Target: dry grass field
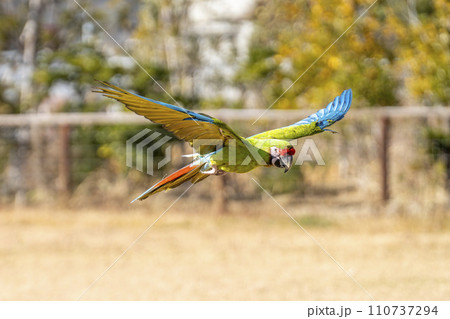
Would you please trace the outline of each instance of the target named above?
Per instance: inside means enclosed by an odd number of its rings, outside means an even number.
[[[246,214],[234,213],[220,216],[180,201],[165,215],[83,296],[83,300],[362,300],[370,299],[296,224],[270,201],[258,205],[239,206]],[[138,205],[128,211],[106,210],[69,211],[61,209],[0,209],[0,300],[75,300],[164,210],[164,206],[144,209],[145,205]],[[296,219],[377,300],[448,300],[450,296],[450,225],[448,214],[440,214],[430,218],[371,217],[363,214],[345,214],[343,209],[317,215],[308,214],[309,207],[289,209]]]

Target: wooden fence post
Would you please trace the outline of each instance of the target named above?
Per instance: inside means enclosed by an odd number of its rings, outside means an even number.
[[[389,175],[389,155],[390,133],[391,119],[387,116],[383,116],[381,119],[381,150],[380,154],[381,170],[381,187],[382,191],[381,198],[385,204],[390,198]]]
[[[70,189],[71,177],[70,149],[70,131],[71,129],[69,125],[63,124],[58,127],[59,144],[58,157],[58,181],[57,185],[59,197],[64,200],[68,198]]]
[[[43,171],[44,165],[43,160],[44,143],[43,136],[42,127],[37,124],[32,124],[30,127],[31,156],[32,161],[33,173],[33,186],[37,191],[39,193],[45,189],[45,179]]]

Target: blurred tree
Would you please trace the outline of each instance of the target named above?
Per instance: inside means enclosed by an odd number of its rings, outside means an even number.
[[[21,47],[19,39],[21,33],[27,16],[27,6],[25,1],[18,1],[14,3],[10,1],[1,1],[0,6],[0,65],[3,69],[2,79],[0,82],[0,113],[19,113],[19,92],[14,86],[12,81],[4,81],[4,78],[11,79],[11,73],[17,70],[22,61],[17,53]],[[10,66],[9,72],[5,70],[6,64]]]
[[[117,81],[125,74],[131,74],[137,70],[137,66],[126,57],[114,43],[109,46],[109,39],[105,46],[105,33],[95,26],[94,22],[76,5],[62,7],[56,6],[56,11],[59,13],[44,25],[40,38],[40,45],[36,63],[36,70],[33,77],[39,92],[35,97],[35,103],[38,111],[100,111],[99,103],[95,100],[89,99],[89,94],[95,85],[95,79],[109,81],[113,79]],[[104,15],[103,10],[83,3],[84,8],[102,25],[107,25],[109,17]],[[66,95],[59,98],[53,98],[52,95]]]
[[[192,78],[195,70],[199,64],[198,53],[195,49],[196,44],[195,39],[190,38],[186,32],[189,24],[188,17],[188,11],[192,1],[190,0],[166,0],[162,1],[152,0],[143,0],[140,7],[138,19],[139,21],[133,36],[136,46],[134,52],[138,61],[145,61],[149,56],[159,65],[163,66],[167,70],[168,80],[168,85],[165,87],[176,100],[183,104],[188,105],[197,104],[199,98],[195,93],[194,83]],[[166,96],[164,100],[170,103],[175,103]],[[159,81],[158,77],[154,78]]]
[[[26,3],[22,1],[23,2],[18,1],[13,7],[8,1],[2,2],[0,5],[0,19],[3,23],[0,23],[0,51],[18,49],[20,45],[18,40],[21,32],[21,29],[25,23],[26,15]]]
[[[300,0],[287,2],[278,0],[274,1],[259,0],[254,17],[256,28],[251,45],[249,56],[235,80],[246,89],[263,93],[260,107],[267,107],[274,101],[304,72],[303,76],[276,102],[275,108],[294,108],[300,105],[321,106],[329,100],[331,91],[337,93],[348,87],[354,90],[355,106],[382,106],[410,102],[404,97],[411,95],[417,104],[448,104],[449,92],[449,74],[448,25],[449,3],[444,0],[390,1],[377,3],[348,30],[346,34],[339,38],[373,1],[363,0],[322,0],[312,1]],[[338,38],[337,42],[308,70],[309,66]]]
[[[1,2],[0,13],[0,60],[3,76],[0,85],[0,113],[14,113],[30,111],[85,111],[100,110],[98,101],[89,94],[95,84],[95,79],[117,82],[125,81],[131,86],[136,80],[137,86],[133,85],[140,94],[149,93],[158,98],[165,95],[157,85],[148,85],[151,80],[99,27],[74,3],[67,4],[52,0],[21,0],[15,2],[11,1]],[[112,1],[99,7],[99,3],[80,2],[83,7],[121,43],[133,54],[133,46],[129,47],[128,39],[136,26],[136,19],[139,0],[133,0],[128,2]],[[148,55],[140,64],[164,86],[169,77],[166,67],[155,59],[148,60]],[[108,15],[104,14],[105,6],[110,6]],[[19,108],[20,100],[24,102]]]
[[[28,7],[28,16],[19,39],[23,45],[22,66],[24,75],[20,84],[20,109],[25,109],[30,108],[34,94],[34,87],[31,78],[34,71],[38,42],[38,35],[40,30],[42,17],[43,5],[43,0],[29,0]]]
[[[128,87],[132,87],[139,93],[153,96],[160,99],[165,95],[133,61],[74,3],[66,3],[50,0],[31,0],[33,6],[27,6],[25,1],[1,3],[7,10],[0,10],[1,21],[0,26],[0,47],[2,55],[2,69],[7,71],[8,79],[0,88],[1,97],[0,112],[6,113],[33,112],[73,112],[102,111],[112,103],[91,92],[96,85],[95,79],[113,82]],[[94,171],[106,162],[110,164],[105,166],[113,173],[127,173],[124,159],[126,139],[136,133],[136,126],[99,126],[97,127],[73,128],[72,137],[82,149],[72,148],[73,156],[77,158],[72,167],[74,186],[81,182],[87,173]],[[58,144],[55,138],[57,132],[53,127],[32,131],[40,136],[39,155],[33,154],[24,155],[25,151],[20,154],[18,144],[22,143],[26,152],[30,153],[29,138],[23,143],[17,138],[25,134],[14,134],[11,142],[12,146],[8,161],[2,163],[2,171],[17,171],[24,181],[26,172],[17,159],[18,155],[23,163],[27,158],[46,157],[42,179],[48,182],[45,192],[52,192],[56,173],[54,169],[58,164],[53,154]],[[124,4],[118,1],[113,1],[99,8],[99,2],[89,3],[80,1],[81,5],[133,55],[132,49],[127,42],[133,29],[136,12],[129,8],[139,1],[135,0]],[[167,69],[152,59],[145,59],[140,65],[165,87],[168,79]],[[32,92],[23,88],[20,75],[24,75],[28,85],[33,87],[33,93],[28,95],[27,103],[20,103],[20,92]],[[12,176],[4,182],[11,188],[18,177]],[[24,74],[25,62],[34,66],[31,73]],[[23,43],[18,41],[22,28],[28,31],[22,33]],[[106,6],[111,6],[109,14],[104,14]],[[22,55],[27,56],[27,60],[15,58]],[[116,104],[112,107],[124,109]],[[30,29],[26,24],[37,27]],[[28,128],[24,128],[24,132],[28,134]],[[42,13],[40,18],[35,11]],[[9,26],[2,22],[9,21]],[[24,193],[23,186],[20,193]]]
[[[119,46],[112,40],[77,6],[68,6],[54,20],[52,25],[47,25],[41,36],[41,49],[38,54],[37,65],[33,78],[39,91],[35,96],[39,111],[60,112],[95,112],[104,111],[106,107],[112,107],[122,111],[126,110],[122,105],[114,104],[98,95],[90,93],[96,85],[95,79],[112,82],[130,88],[137,93],[168,101],[167,95],[148,77],[148,72],[165,88],[169,79],[169,74],[165,66],[155,59],[137,58],[139,65],[123,52]],[[78,127],[72,129],[72,141],[82,148],[72,147],[74,162],[72,167],[74,187],[92,172],[102,168],[110,171],[111,175],[119,178],[128,172],[125,162],[125,141],[143,128],[134,125]],[[111,14],[107,16],[103,13],[105,9],[86,4],[82,5],[132,56],[136,56],[134,42],[128,40],[135,27],[133,14],[136,14],[129,8],[133,4],[137,5],[137,1],[124,4],[113,0],[111,4]]]
[[[445,0],[417,0],[408,2],[400,1],[389,1],[396,15],[395,19],[391,19],[393,27],[398,30],[399,40],[395,49],[397,70],[402,76],[406,90],[406,98],[407,102],[425,105],[450,105],[450,26],[449,22],[450,10],[450,3]]]
[[[246,53],[246,48],[241,48],[246,45],[245,34],[245,27],[250,23],[244,9],[239,13],[218,12],[222,7],[233,7],[230,1],[156,0],[142,0],[139,12],[139,22],[132,39],[136,43],[134,52],[137,59],[142,62],[150,56],[160,64],[164,65],[168,72],[169,82],[166,88],[178,102],[187,107],[233,107],[239,96],[239,91],[236,87],[231,75],[235,72],[237,65],[236,61]]]

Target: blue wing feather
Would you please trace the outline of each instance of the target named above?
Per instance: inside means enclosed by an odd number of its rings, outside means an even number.
[[[319,127],[323,129],[329,126],[335,122],[341,120],[345,115],[349,109],[351,104],[352,98],[352,93],[351,88],[343,92],[340,96],[338,96],[330,103],[324,108],[304,119],[291,125],[292,126],[302,125],[317,122]]]
[[[129,92],[129,94],[132,94],[138,97],[149,101],[179,112],[187,114],[189,116],[184,120],[193,120],[211,123],[214,123],[214,119],[210,117],[201,114],[185,109],[181,107],[166,103],[155,100],[133,93]]]

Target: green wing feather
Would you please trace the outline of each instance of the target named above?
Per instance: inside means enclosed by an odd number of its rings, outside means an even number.
[[[324,131],[314,123],[298,125],[293,125],[280,128],[260,133],[248,138],[261,139],[273,139],[288,140],[292,140],[300,138],[306,136],[313,135]]]
[[[352,99],[352,91],[350,89],[344,91],[341,95],[335,98],[333,102],[330,103],[324,108],[302,120],[289,126],[284,127],[260,133],[250,137],[250,138],[261,139],[274,139],[291,140],[319,133],[327,130],[326,128],[344,117],[350,107]]]
[[[106,82],[101,81],[99,82],[109,88],[98,88],[93,92],[102,93],[104,96],[112,98],[124,104],[129,109],[137,114],[145,117],[155,123],[160,124],[168,131],[172,132],[177,137],[184,140],[197,147],[200,147],[200,153],[204,154],[215,150],[215,146],[210,144],[219,144],[226,145],[229,139],[234,139],[243,144],[242,138],[233,131],[228,125],[221,121],[205,114],[198,113],[176,106],[147,98],[127,91]]]

